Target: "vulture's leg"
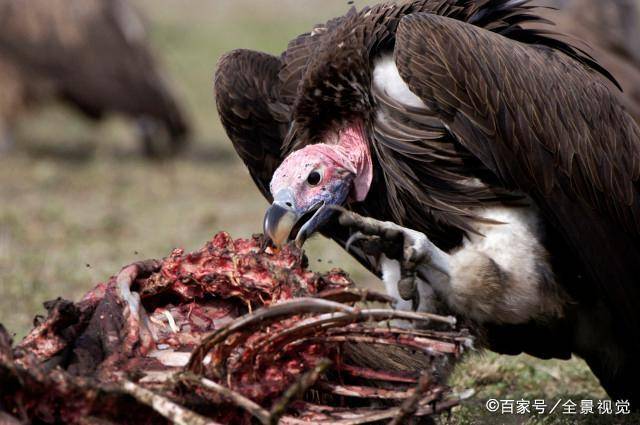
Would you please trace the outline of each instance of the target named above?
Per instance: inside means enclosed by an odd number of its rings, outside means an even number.
[[[519,324],[533,320],[560,317],[567,302],[567,296],[556,283],[546,251],[541,241],[541,227],[537,220],[537,213],[534,209],[498,207],[481,211],[484,217],[494,222],[477,224],[477,234],[469,235],[460,246],[448,253],[443,251],[430,241],[426,235],[390,222],[383,222],[344,210],[339,218],[341,224],[359,230],[362,234],[378,237],[386,257],[399,259],[402,271],[398,281],[397,293],[403,298],[410,297],[416,299],[424,286],[431,286],[439,299],[454,313],[484,323]]]
[[[158,271],[161,265],[160,261],[156,260],[146,260],[133,263],[123,268],[117,275],[116,280],[118,295],[124,300],[127,305],[124,311],[124,316],[127,321],[127,329],[128,333],[125,340],[125,350],[132,351],[138,340],[141,352],[145,353],[154,348],[155,342],[155,338],[149,325],[149,320],[145,310],[142,306],[139,294],[131,291],[131,287],[136,279],[148,276],[152,273]]]

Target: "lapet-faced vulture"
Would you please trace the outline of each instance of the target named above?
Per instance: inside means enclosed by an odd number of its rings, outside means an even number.
[[[67,102],[90,118],[98,119],[108,113],[118,113],[133,118],[139,126],[146,153],[151,154],[176,151],[185,144],[188,131],[188,122],[164,73],[151,52],[142,20],[127,0],[31,0],[27,1],[0,0],[0,138],[8,138],[19,114],[31,105],[54,99]]]
[[[386,3],[346,14],[294,39],[280,57],[246,50],[232,51],[221,58],[215,77],[216,102],[225,129],[263,195],[273,203],[265,217],[265,231],[277,245],[293,238],[299,245],[316,230],[336,240],[385,282],[388,292],[398,298],[398,308],[430,309],[437,302],[475,326],[485,344],[495,351],[512,354],[525,352],[544,358],[569,358],[573,352],[585,358],[611,397],[640,402],[640,361],[640,206],[640,129],[607,86],[608,72],[586,54],[547,32],[523,27],[539,18],[527,0],[422,0],[396,4]],[[347,209],[336,215],[336,205]]]

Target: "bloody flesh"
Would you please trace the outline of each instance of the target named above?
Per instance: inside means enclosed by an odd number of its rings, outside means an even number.
[[[34,329],[14,348],[5,333],[0,332],[0,406],[9,418],[50,423],[85,423],[88,417],[119,423],[155,423],[175,417],[147,399],[150,394],[192,416],[190,422],[223,423],[281,422],[364,423],[400,415],[429,415],[457,404],[441,383],[469,340],[465,333],[393,328],[378,322],[393,319],[428,319],[420,315],[372,307],[367,301],[389,301],[385,296],[356,289],[344,271],[335,270],[321,275],[307,270],[305,257],[291,244],[278,251],[264,250],[262,236],[233,240],[227,233],[219,233],[200,250],[186,254],[177,248],[166,258],[128,266],[118,275],[95,287],[78,304],[60,299],[47,304],[48,317],[37,321]],[[453,321],[432,316],[430,320]],[[249,399],[248,406],[242,403],[242,397]]]

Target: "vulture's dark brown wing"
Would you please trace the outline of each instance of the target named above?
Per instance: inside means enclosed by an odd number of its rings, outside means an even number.
[[[573,280],[578,290],[602,301],[616,322],[620,339],[627,330],[637,335],[640,328],[640,312],[637,307],[640,296],[640,130],[606,87],[601,76],[564,54],[546,47],[527,45],[455,20],[428,14],[416,14],[404,18],[398,28],[395,57],[400,74],[410,87],[426,104],[430,112],[444,122],[452,134],[474,155],[493,171],[505,186],[526,192],[536,201],[551,228],[548,233],[560,234],[589,275],[589,285],[576,275]]]
[[[270,179],[282,160],[281,148],[287,129],[287,118],[279,118],[279,111],[287,106],[279,102],[280,81],[278,75],[281,65],[280,59],[264,53],[246,50],[235,50],[223,56],[219,61],[215,76],[215,95],[217,108],[223,125],[238,154],[246,165],[254,181],[263,195],[271,202],[272,198],[269,189]]]
[[[409,86],[450,129],[463,145],[479,158],[510,187],[537,193],[543,198],[559,187],[571,198],[598,212],[606,219],[624,229],[637,241],[640,236],[640,130],[604,84],[601,77],[563,54],[546,48],[525,45],[458,21],[429,14],[418,14],[404,18],[398,31],[395,57],[400,74]]]

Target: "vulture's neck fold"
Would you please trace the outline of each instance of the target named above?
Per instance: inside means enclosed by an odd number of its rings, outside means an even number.
[[[334,147],[335,151],[340,157],[339,162],[347,169],[355,175],[352,197],[359,202],[365,199],[372,183],[373,171],[371,154],[369,144],[366,138],[363,124],[359,123],[342,129],[339,133],[337,143]]]

